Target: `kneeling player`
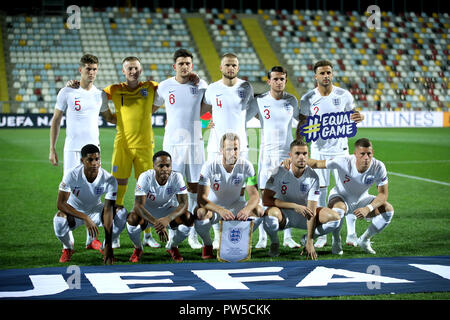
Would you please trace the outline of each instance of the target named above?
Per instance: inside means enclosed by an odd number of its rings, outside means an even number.
[[[221,157],[208,161],[203,165],[200,176],[198,192],[198,203],[199,207],[195,209],[195,227],[197,232],[203,240],[204,245],[202,249],[202,258],[207,259],[214,258],[212,242],[210,235],[210,230],[211,226],[218,223],[220,219],[227,220],[242,220],[255,219],[254,230],[261,222],[263,211],[259,204],[259,194],[255,182],[256,180],[254,168],[250,161],[239,157],[240,149],[240,141],[238,135],[233,133],[227,133],[221,138],[220,145]],[[245,188],[248,194],[249,198],[248,202],[240,200],[241,190],[246,182]]]
[[[64,176],[62,181],[59,186],[58,198],[57,203],[58,211],[54,218],[54,230],[57,237],[63,245],[63,252],[59,262],[69,262],[73,253],[74,244],[69,232],[75,229],[84,223],[91,237],[95,237],[99,234],[97,226],[104,226],[105,233],[104,256],[104,260],[105,264],[110,264],[114,261],[112,245],[112,238],[116,239],[125,226],[126,210],[121,210],[114,216],[114,206],[116,198],[117,188],[117,181],[113,176],[101,167],[100,152],[97,146],[90,144],[85,146],[81,150],[81,160],[82,164],[72,169]],[[105,203],[100,202],[103,194],[105,194]]]
[[[328,233],[336,229],[340,224],[341,215],[337,212],[328,208],[317,207],[317,202],[320,196],[319,178],[312,168],[307,167],[308,153],[308,145],[303,141],[294,140],[290,145],[290,169],[288,170],[280,166],[276,172],[267,181],[265,190],[263,194],[263,205],[270,207],[265,211],[264,223],[264,227],[271,240],[269,255],[273,257],[279,255],[279,241],[277,232],[286,228],[292,228],[307,229],[307,234],[301,241],[307,254],[307,258],[317,259],[317,254],[314,247],[314,238]]]
[[[313,168],[322,169],[334,169],[337,174],[336,178],[336,185],[330,192],[328,206],[335,208],[346,214],[348,219],[365,218],[372,221],[365,232],[357,239],[355,230],[347,230],[347,239],[352,239],[352,242],[359,246],[368,253],[377,254],[371,247],[370,238],[383,230],[392,220],[394,213],[394,209],[392,205],[387,202],[388,196],[388,183],[387,172],[384,163],[374,158],[373,157],[373,148],[369,139],[365,138],[361,138],[355,142],[354,154],[350,156],[342,156],[327,160],[316,160],[312,159],[308,160],[308,164]],[[333,248],[339,247],[342,255],[342,249],[339,231],[341,226],[333,234]],[[374,183],[377,184],[378,192],[377,196],[371,195],[367,192]]]
[[[191,214],[187,211],[188,207],[188,201],[187,188],[185,184],[183,176],[178,172],[172,171],[172,162],[170,154],[164,151],[159,151],[153,157],[154,168],[146,171],[139,176],[136,187],[134,209],[130,213],[128,217],[127,228],[130,238],[133,243],[135,248],[130,260],[132,262],[138,262],[143,252],[143,247],[141,241],[141,232],[147,228],[149,224],[153,226],[160,238],[163,242],[168,241],[168,235],[166,229],[169,225],[174,231],[174,235],[169,243],[167,252],[172,256],[173,260],[179,262],[183,260],[178,250],[178,244],[182,242],[189,234],[190,227],[193,225],[193,219]]]

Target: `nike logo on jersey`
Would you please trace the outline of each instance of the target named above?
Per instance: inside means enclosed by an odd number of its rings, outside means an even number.
[[[167,92],[172,93],[176,91],[177,90],[170,90]]]

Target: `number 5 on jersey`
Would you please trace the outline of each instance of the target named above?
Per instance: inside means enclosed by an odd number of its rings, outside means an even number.
[[[80,100],[75,100],[75,108],[73,108],[77,111],[80,111],[81,109]]]

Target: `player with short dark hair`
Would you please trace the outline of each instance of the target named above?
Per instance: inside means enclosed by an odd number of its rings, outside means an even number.
[[[130,259],[131,262],[138,262],[143,254],[143,247],[141,243],[141,232],[146,229],[148,225],[153,225],[162,242],[169,240],[166,228],[169,227],[173,230],[174,234],[169,243],[167,252],[172,256],[173,260],[179,262],[183,260],[178,249],[178,245],[188,236],[190,228],[193,224],[193,218],[191,214],[188,210],[188,200],[186,187],[183,176],[179,173],[172,170],[172,162],[171,155],[165,151],[159,151],[153,157],[153,161],[154,169],[147,170],[140,175],[137,182],[135,192],[135,202],[133,210],[129,213],[127,224],[127,228],[130,238],[134,245],[134,251]]]
[[[311,90],[301,97],[300,106],[300,120],[297,127],[296,139],[304,139],[300,134],[300,129],[306,122],[308,116],[321,116],[325,114],[331,113],[353,111],[354,113],[350,117],[352,121],[359,122],[363,121],[364,117],[361,113],[357,111],[354,102],[354,98],[348,90],[333,85],[333,65],[330,61],[324,60],[319,60],[314,65],[314,77],[318,86]],[[321,138],[311,143],[311,157],[315,159],[330,159],[337,156],[344,156],[349,154],[348,149],[348,139],[344,136],[343,138],[331,139],[326,140]],[[327,204],[327,198],[328,188],[330,181],[330,170],[317,170],[320,181],[321,194],[319,201],[319,206],[325,207]],[[347,215],[346,218],[348,231],[346,240],[347,244],[356,245],[356,239],[354,235],[355,225],[354,215]],[[340,234],[340,228],[333,233],[332,253],[337,254],[342,254],[342,248]],[[315,245],[320,248],[326,245],[327,237],[323,236],[318,238]]]
[[[260,129],[261,140],[258,164],[258,186],[263,194],[265,186],[274,169],[278,167],[283,159],[287,158],[289,154],[289,144],[293,140],[292,131],[292,125],[293,119],[299,120],[299,111],[297,99],[294,95],[285,92],[287,80],[287,70],[281,66],[274,66],[269,70],[267,83],[270,87],[269,91],[255,97],[250,104],[247,114],[247,120],[251,120],[256,114],[261,124],[261,131]],[[284,237],[283,245],[288,246],[292,248],[301,246],[293,240],[290,229],[285,229],[283,233]],[[265,248],[267,244],[267,236],[262,225],[259,226],[259,239],[255,247],[258,248]]]
[[[99,61],[97,57],[91,54],[85,54],[80,59],[78,71],[80,72],[80,78],[76,88],[68,87],[62,88],[58,93],[50,128],[50,144],[49,161],[56,167],[59,163],[59,159],[56,147],[63,115],[65,114],[66,118],[66,135],[64,145],[63,175],[67,174],[70,170],[79,165],[81,156],[80,151],[84,145],[89,144],[100,145],[99,137],[98,118],[100,113],[107,122],[115,123],[116,119],[108,107],[106,95],[94,85],[98,70]],[[97,239],[90,237],[87,233],[86,248],[98,250],[102,244]],[[73,236],[70,231],[70,236],[73,242]]]
[[[57,203],[58,211],[53,219],[54,229],[56,235],[63,245],[63,252],[59,262],[69,262],[72,256],[74,247],[74,243],[70,236],[69,232],[84,224],[90,236],[95,238],[98,234],[98,226],[104,226],[105,233],[104,254],[104,262],[107,264],[112,264],[114,259],[112,244],[112,239],[118,236],[123,229],[125,224],[119,220],[119,216],[114,217],[114,206],[117,190],[117,182],[114,177],[101,167],[100,151],[97,146],[90,144],[85,146],[81,150],[82,157],[80,165],[68,171],[64,176],[59,186],[58,198]],[[105,193],[105,202],[101,203],[101,197]]]
[[[197,202],[197,195],[198,181],[202,164],[204,163],[204,146],[202,134],[201,116],[204,112],[204,105],[202,102],[207,83],[196,75],[193,71],[193,56],[191,52],[185,49],[177,49],[173,55],[174,63],[172,67],[176,75],[161,82],[158,87],[155,101],[155,105],[159,107],[164,105],[167,117],[167,122],[165,127],[163,143],[163,149],[168,151],[172,156],[172,165],[174,170],[181,173],[186,180],[188,189],[189,205],[189,211],[193,211]],[[195,231],[192,227],[188,240],[190,246],[197,249],[202,247],[198,240]]]
[[[277,168],[266,183],[266,188],[263,194],[263,204],[269,208],[265,211],[264,227],[271,240],[269,255],[273,257],[279,255],[279,242],[277,234],[278,230],[292,227],[307,230],[307,234],[303,237],[301,241],[304,246],[302,253],[306,250],[307,256],[315,260],[317,259],[317,254],[314,247],[314,238],[331,232],[339,227],[341,217],[339,213],[326,207],[318,207],[317,204],[320,194],[319,179],[316,173],[311,168],[307,166],[308,154],[308,147],[305,141],[301,140],[294,140],[290,145],[289,157],[290,161],[289,170],[281,166]]]

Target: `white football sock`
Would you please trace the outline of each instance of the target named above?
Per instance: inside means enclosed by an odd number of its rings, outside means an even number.
[[[271,243],[279,243],[278,235],[279,225],[278,218],[271,216],[265,216],[264,219],[264,223],[263,221],[264,228],[268,235],[271,240]]]
[[[284,235],[284,236],[283,240],[285,241],[290,238],[292,238],[291,232],[291,228],[287,228],[289,229],[285,229],[283,233]]]
[[[320,195],[318,205],[320,207],[327,207],[327,201],[328,186],[324,186],[326,187],[320,187]]]
[[[214,239],[218,239],[220,235],[220,225],[217,223],[213,224],[212,226],[214,233]]]
[[[188,211],[192,213],[193,213],[195,208],[197,205],[197,193],[188,192],[188,197],[189,201],[188,202]]]
[[[142,249],[143,249],[141,241],[141,234],[142,230],[140,226],[140,225],[135,226],[129,225],[127,222],[126,225],[128,233],[128,234],[135,248]]]
[[[171,243],[170,247],[178,247],[179,243],[180,243],[189,235],[190,229],[188,226],[182,224],[178,226],[176,230],[174,230],[174,235],[171,241]]]
[[[124,208],[120,209],[122,210],[118,210],[115,216],[113,221],[112,234],[112,241],[114,242],[120,235],[120,234],[123,230],[125,228],[128,214],[127,210]]]
[[[365,232],[361,237],[363,240],[368,240],[373,236],[379,233],[385,228],[388,226],[391,221],[393,217],[394,213],[394,211],[390,211],[378,215],[373,218],[371,223],[368,228]]]
[[[210,219],[206,219],[204,220],[195,220],[195,228],[198,234],[202,239],[205,246],[207,246],[212,245],[212,241],[211,239],[210,232],[211,224]],[[219,227],[221,227],[217,224],[214,224],[213,227],[217,225]]]
[[[58,238],[63,245],[64,250],[65,249],[73,249],[73,243],[70,236],[69,232],[70,230],[67,219],[63,217],[55,216],[53,220],[54,224],[54,229],[56,237]]]
[[[355,228],[356,224],[357,217],[352,213],[348,213],[346,216],[347,234],[347,235],[352,234],[356,234]]]

